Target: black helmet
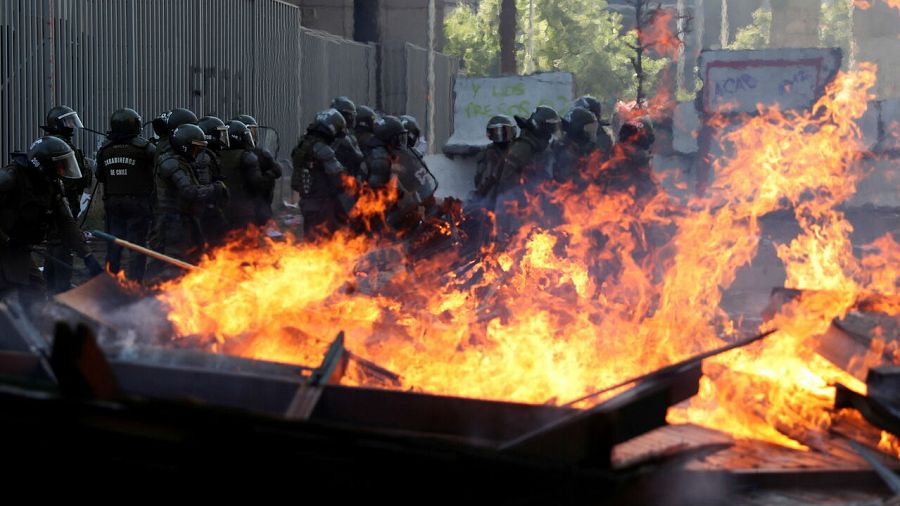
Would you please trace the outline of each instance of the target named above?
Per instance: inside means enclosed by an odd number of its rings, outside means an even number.
[[[195,114],[187,108],[176,108],[165,112],[153,120],[153,128],[155,133],[162,138],[169,136],[179,127],[186,124],[198,125],[198,120]]]
[[[411,148],[416,146],[416,144],[421,134],[419,126],[415,118],[410,115],[404,115],[399,118],[403,127],[407,130],[407,146]]]
[[[73,149],[64,141],[54,136],[44,136],[33,142],[27,153],[28,163],[38,172],[49,180],[61,177],[73,179],[78,179],[82,177]]]
[[[228,125],[228,133],[230,148],[233,149],[252,149],[256,146],[252,135],[248,127],[242,122],[235,120],[231,120]]]
[[[206,139],[210,148],[216,150],[229,149],[229,129],[220,118],[213,116],[204,116],[198,120],[198,125],[204,133]]]
[[[553,108],[545,106],[538,106],[527,122],[527,126],[539,137],[545,140],[549,140],[553,137],[557,137],[560,132],[560,125],[561,121],[559,115]]]
[[[579,107],[573,107],[566,115],[562,122],[563,127],[567,138],[580,143],[592,143],[596,142],[599,123],[596,117],[592,112],[585,108]]]
[[[110,129],[107,136],[111,138],[121,139],[134,137],[140,135],[143,126],[141,116],[135,110],[128,108],[123,108],[115,111],[111,116],[109,121],[110,125]]]
[[[53,107],[47,114],[46,119],[46,123],[42,128],[48,133],[56,135],[62,135],[68,137],[73,134],[75,128],[83,128],[83,125],[76,111],[66,105]]]
[[[251,133],[255,145],[259,142],[259,132],[258,134],[259,125],[256,119],[252,116],[245,114],[240,114],[231,119],[234,120],[239,121],[245,124]]]
[[[490,119],[486,127],[486,135],[493,143],[507,143],[512,141],[517,135],[517,128],[514,121],[510,117],[502,115],[497,115]]]
[[[168,137],[169,133],[168,128],[166,123],[166,119],[171,112],[172,111],[166,111],[155,117],[151,122],[153,131],[156,136],[160,138],[164,138]]]
[[[339,111],[344,118],[348,126],[356,124],[357,110],[354,102],[346,96],[340,96],[335,98],[334,98],[330,105],[330,107]]]
[[[347,132],[347,124],[345,118],[338,110],[331,108],[318,113],[312,125],[312,129],[321,133],[333,140],[333,139],[345,136]]]
[[[177,127],[170,137],[171,146],[175,152],[191,160],[197,159],[195,157],[207,147],[207,143],[204,132],[196,125],[188,123]]]
[[[407,132],[399,118],[389,115],[384,115],[376,122],[374,130],[374,136],[389,146],[398,148],[407,144]]]
[[[375,124],[378,118],[376,112],[368,106],[362,105],[357,108],[357,116],[355,126],[356,129],[366,131],[372,133],[374,132]]]
[[[632,145],[645,150],[649,150],[655,140],[652,122],[647,118],[640,118],[627,121],[620,129],[619,134],[619,142],[628,145]]]
[[[580,107],[586,109],[592,113],[599,122],[602,117],[602,107],[600,102],[595,98],[589,95],[586,95],[579,98],[574,102],[573,107]]]

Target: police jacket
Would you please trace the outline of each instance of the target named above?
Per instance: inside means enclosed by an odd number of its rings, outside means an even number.
[[[0,170],[0,239],[0,243],[7,243],[8,238],[20,246],[39,244],[45,240],[51,228],[55,229],[64,243],[83,257],[90,253],[82,233],[76,224],[65,197],[62,181],[58,179],[48,181],[30,169],[23,153],[15,153],[12,162]]]
[[[230,149],[222,152],[220,156],[221,169],[225,182],[229,189],[230,197],[225,209],[226,215],[233,226],[243,226],[253,221],[256,215],[257,201],[262,200],[274,181],[271,176],[263,174],[260,167],[260,160],[253,151],[241,149]]]
[[[591,156],[594,152],[596,146],[593,142],[589,143],[581,143],[570,138],[568,138],[552,146],[553,156],[553,179],[561,183],[569,181],[584,182]]]
[[[258,158],[261,172],[271,180],[271,184],[274,188],[274,181],[282,177],[282,172],[281,167],[272,154],[267,149],[257,146],[252,149],[253,154]]]
[[[221,173],[221,168],[218,154],[210,149],[206,148],[199,154],[193,164],[194,169],[197,179],[200,184],[210,184],[219,180],[223,180]]]
[[[309,130],[292,152],[292,160],[294,169],[291,180],[291,188],[300,193],[303,198],[312,199],[332,199],[346,191],[343,178],[347,173],[346,169],[337,159],[334,150],[330,147],[328,139],[323,135],[315,131]]]
[[[549,149],[550,143],[527,129],[522,131],[519,137],[512,141],[499,180],[498,191],[503,192],[526,182],[538,182],[547,179],[547,170],[552,162],[552,154]]]
[[[160,214],[182,214],[199,217],[206,203],[215,203],[222,195],[215,184],[200,184],[189,162],[183,157],[173,152],[158,158],[156,169],[157,209]]]
[[[361,177],[362,173],[362,165],[364,161],[364,156],[355,136],[349,134],[337,139],[332,146],[339,162],[347,169],[349,173],[355,177]]]
[[[490,143],[478,155],[476,161],[476,171],[474,179],[475,187],[475,194],[479,196],[484,196],[488,195],[496,184],[503,166],[504,162],[509,150],[509,143]]]
[[[128,139],[110,140],[100,148],[97,154],[97,180],[104,185],[104,196],[122,196],[151,197],[156,189],[155,184],[153,160],[157,149],[146,139],[137,136]]]

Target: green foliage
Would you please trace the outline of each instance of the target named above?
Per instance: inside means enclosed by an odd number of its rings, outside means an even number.
[[[634,99],[636,78],[630,59],[636,53],[627,45],[636,43],[634,33],[622,35],[622,15],[607,10],[606,2],[601,0],[534,0],[534,54],[528,54],[528,0],[518,0],[517,62],[520,73],[524,71],[527,59],[533,59],[535,71],[561,70],[575,73],[578,94],[592,94],[608,102],[618,99]],[[481,0],[476,8],[464,5],[457,8],[445,20],[445,52],[463,59],[467,75],[496,75],[499,68],[499,0]],[[643,63],[646,76],[651,89],[660,70],[668,64],[668,60],[650,58],[645,55]]]
[[[728,49],[738,50],[739,49],[763,49],[767,48],[769,44],[772,19],[772,13],[771,9],[761,8],[752,13],[753,22],[749,25],[738,29],[735,35],[735,39],[728,47]]]

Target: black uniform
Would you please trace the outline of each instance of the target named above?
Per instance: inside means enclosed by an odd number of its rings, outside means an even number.
[[[583,186],[587,181],[585,178],[588,172],[588,165],[592,155],[595,151],[596,147],[595,143],[586,143],[577,141],[567,137],[562,141],[553,145],[553,176],[556,181],[561,183],[570,182],[574,182],[579,186]]]
[[[0,171],[0,292],[19,288],[39,293],[44,287],[44,280],[31,255],[31,247],[44,241],[52,231],[67,250],[73,250],[81,257],[87,257],[90,252],[82,234],[75,222],[61,180],[48,181],[39,176],[34,175],[23,153],[14,153],[12,162]]]
[[[223,207],[214,201],[210,201],[204,205],[199,218],[200,226],[203,237],[210,245],[217,246],[223,244],[229,228]],[[197,158],[193,164],[199,185],[210,185],[217,181],[224,181],[218,154],[207,147]]]
[[[343,137],[336,139],[332,147],[334,149],[337,160],[344,166],[351,175],[361,181],[365,177],[363,169],[364,155],[355,136],[349,133]]]
[[[157,215],[150,241],[151,249],[170,256],[193,263],[199,260],[205,242],[199,225],[199,219],[207,203],[219,201],[223,196],[219,183],[200,185],[189,160],[171,150],[168,155],[158,158],[159,163],[156,168]],[[152,283],[173,279],[184,272],[180,269],[158,260],[152,259],[148,264],[147,273],[148,280]]]
[[[631,194],[634,198],[637,205],[641,206],[653,198],[659,191],[659,183],[652,169],[652,156],[649,151],[633,144],[619,143],[616,147],[615,159],[610,168],[602,173],[603,177],[602,182],[605,192],[609,193],[624,192]]]
[[[44,267],[44,276],[48,289],[53,293],[58,293],[70,289],[73,271],[73,249],[67,245],[60,232],[54,230],[50,235],[47,253],[51,256],[64,262],[69,267],[64,267],[53,262],[47,262]],[[91,187],[93,180],[92,171],[82,151],[73,145],[72,138],[62,135],[54,135],[64,141],[73,149],[82,177],[77,179],[64,179],[62,182],[65,198],[70,210],[71,215],[76,218],[79,214],[81,207],[81,197],[85,190]]]
[[[273,187],[274,179],[270,174],[263,174],[260,165],[260,160],[252,150],[246,149],[230,149],[222,152],[220,156],[222,174],[230,192],[230,199],[224,210],[231,230],[242,230],[251,225],[265,225],[264,213],[259,212],[262,206],[270,206],[266,200]]]
[[[475,188],[475,197],[483,198],[493,194],[509,150],[510,143],[491,143],[484,148],[479,154],[476,160],[476,173],[474,178]]]
[[[258,158],[260,170],[263,176],[267,181],[264,193],[261,199],[257,199],[256,220],[257,224],[263,224],[273,218],[272,205],[274,201],[276,183],[283,175],[280,165],[274,157],[267,149],[257,146],[253,148],[252,153]]]
[[[374,188],[383,187],[389,182],[393,174],[397,175],[398,195],[397,201],[387,213],[387,223],[397,230],[410,230],[419,224],[420,220],[435,204],[434,194],[437,188],[436,181],[428,169],[421,154],[414,149],[406,146],[389,146],[374,136],[370,141],[372,149],[366,165],[370,166],[368,183]]]
[[[155,186],[153,161],[156,149],[149,141],[141,137],[134,137],[130,139],[108,142],[98,151],[97,160],[98,171],[97,176],[98,182],[103,184],[107,232],[135,244],[146,246],[152,222],[153,205],[155,198]],[[132,254],[125,272],[128,278],[140,282],[144,276],[146,258],[142,255]],[[113,273],[119,272],[123,248],[110,242],[108,246],[107,257],[108,270]]]
[[[292,160],[294,168],[291,180],[291,187],[301,195],[301,209],[304,219],[304,229],[307,234],[324,225],[326,231],[332,231],[347,220],[347,214],[352,207],[352,200],[349,189],[345,187],[344,176],[349,176],[348,170],[337,160],[334,150],[330,146],[330,138],[310,128],[292,152]]]

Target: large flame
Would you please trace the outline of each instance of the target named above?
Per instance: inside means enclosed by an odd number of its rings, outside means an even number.
[[[857,71],[840,74],[812,110],[801,114],[765,108],[725,138],[731,156],[715,161],[715,181],[707,193],[677,205],[664,193],[637,195],[634,186],[544,184],[508,210],[522,223],[505,248],[486,247],[475,259],[460,259],[450,252],[411,263],[402,247],[345,231],[315,242],[261,240],[261,248],[234,243],[202,261],[201,268],[163,286],[160,297],[171,310],[169,317],[179,335],[213,337],[220,352],[316,366],[330,340],[343,329],[349,349],[402,375],[403,388],[445,394],[538,403],[564,403],[631,376],[645,373],[735,338],[735,323],[719,306],[723,291],[734,281],[738,270],[753,260],[760,242],[759,217],[777,210],[792,209],[803,231],[790,243],[776,247],[787,272],[786,287],[810,289],[767,324],[780,330],[756,346],[727,353],[706,363],[700,393],[689,405],[669,411],[671,421],[689,421],[802,449],[813,435],[829,426],[834,381],[862,390],[865,386],[815,353],[816,339],[834,318],[844,316],[863,292],[897,294],[900,246],[888,235],[869,247],[864,258],[855,258],[849,236],[852,228],[838,206],[854,193],[863,143],[855,121],[865,112],[875,78],[875,67],[863,64]],[[590,161],[589,179],[600,181],[628,155],[620,147],[609,162]],[[384,197],[369,196],[364,214],[384,212]],[[366,375],[351,375],[348,383],[368,383]]]

